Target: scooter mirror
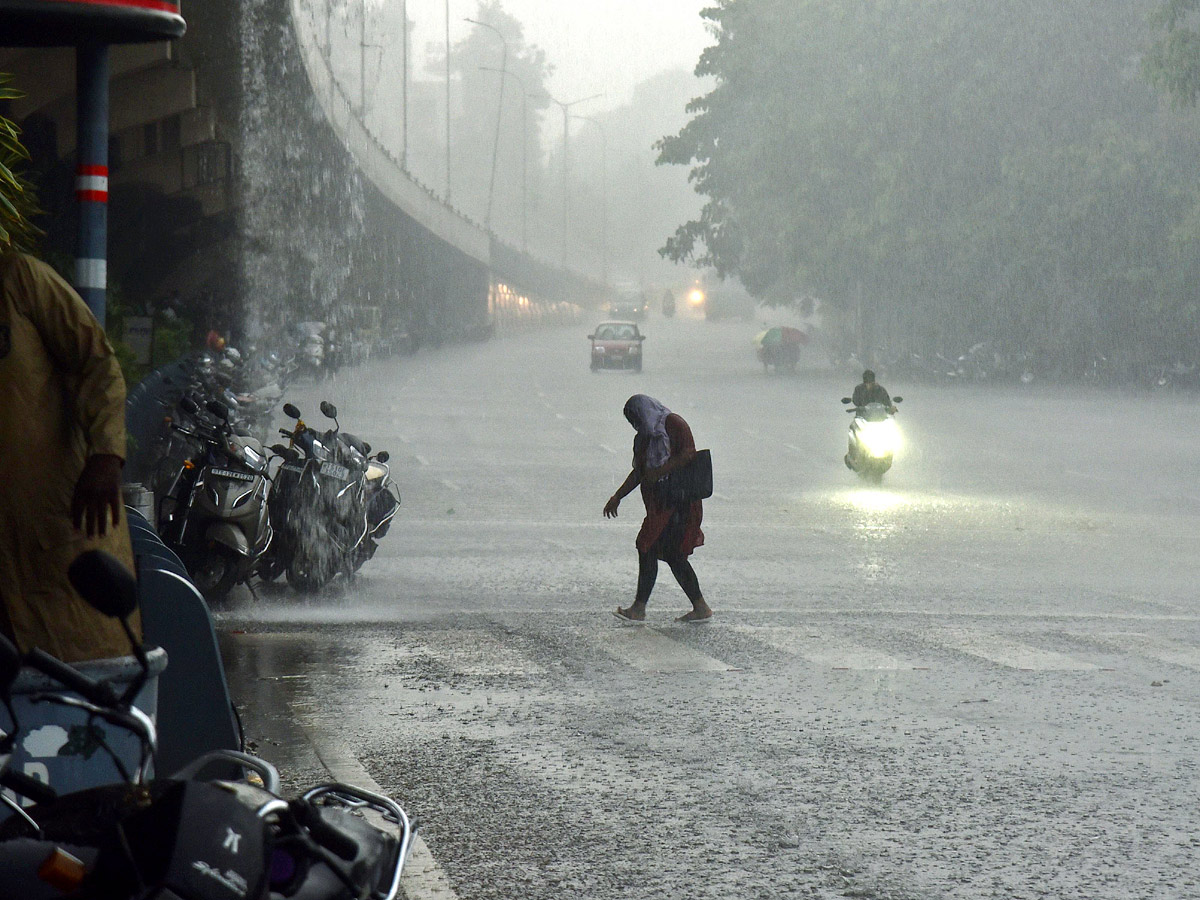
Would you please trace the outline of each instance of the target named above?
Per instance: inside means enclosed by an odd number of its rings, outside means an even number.
[[[328,401],[321,401],[320,406],[320,410],[326,418],[336,419],[338,414],[337,407]]]
[[[892,398],[894,404],[898,404],[902,402],[903,398],[899,396],[897,396]]]
[[[179,402],[179,406],[182,410],[190,415],[194,415],[200,412],[200,407],[191,397],[183,397]]]
[[[848,397],[843,397],[840,402],[843,404],[849,404],[852,402],[852,398]]]
[[[375,458],[378,462],[382,463],[386,463],[390,458],[390,454],[386,451],[380,451]]]
[[[80,554],[68,567],[68,577],[75,590],[96,610],[109,617],[123,619],[132,614],[137,607],[137,584],[132,574],[112,556],[99,550],[91,550]]]
[[[293,419],[301,419],[301,414],[298,408],[294,405],[290,403],[285,403],[282,408],[285,415]]]
[[[216,400],[209,400],[205,405],[207,410],[215,416],[223,421],[227,421],[229,417],[230,411],[229,407],[225,404]]]

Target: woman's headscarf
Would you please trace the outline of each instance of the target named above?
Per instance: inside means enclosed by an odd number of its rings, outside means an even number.
[[[670,456],[670,440],[665,428],[665,420],[672,412],[655,399],[643,394],[635,394],[628,399],[624,407],[624,415],[638,433],[635,439],[635,465],[639,441],[645,441],[645,465],[651,468],[661,467]]]

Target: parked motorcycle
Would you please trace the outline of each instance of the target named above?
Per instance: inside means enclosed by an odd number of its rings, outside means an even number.
[[[113,559],[93,550],[76,560],[71,573],[73,586],[100,612],[123,620],[143,673],[122,695],[38,649],[22,656],[7,638],[0,637],[0,700],[11,711],[12,684],[24,668],[35,670],[67,690],[43,690],[36,699],[86,713],[93,738],[114,760],[103,730],[90,726],[92,718],[134,736],[141,745],[141,762],[121,782],[58,795],[51,787],[8,768],[8,755],[0,756],[0,784],[34,804],[24,806],[6,794],[0,796],[7,817],[0,825],[0,868],[4,895],[30,900],[69,897],[85,900],[163,900],[280,900],[294,897],[315,900],[396,900],[415,830],[404,810],[391,798],[344,784],[324,784],[290,800],[280,796],[278,771],[264,760],[228,749],[201,756],[168,778],[151,779],[157,737],[154,721],[131,702],[149,676],[146,650],[134,640],[127,621],[136,606],[136,589],[129,573]],[[0,742],[0,754],[8,754],[22,733],[16,721]],[[95,753],[96,762],[108,764],[106,753]]]
[[[230,409],[223,403],[211,399],[205,406],[212,419],[206,421],[197,402],[186,397],[178,405],[192,420],[191,428],[173,424],[171,429],[196,442],[200,449],[194,458],[185,459],[158,504],[158,529],[165,543],[181,557],[198,589],[210,600],[221,600],[236,584],[247,581],[274,538],[267,507],[268,484],[267,460],[257,439],[237,433],[229,424]]]
[[[289,438],[290,446],[276,445],[271,449],[281,461],[268,508],[279,538],[260,571],[265,578],[285,577],[296,590],[315,592],[339,574],[351,576],[374,555],[380,539],[386,534],[401,502],[391,478],[386,450],[372,456],[369,444],[339,428],[336,406],[323,400],[320,407],[323,414],[334,421],[335,428],[320,432],[306,425],[298,408],[285,403],[284,413],[297,421],[292,430],[280,429],[282,435]]]
[[[878,483],[893,464],[894,455],[900,444],[900,434],[894,418],[894,406],[902,402],[902,397],[892,397],[893,408],[881,403],[870,403],[860,407],[853,407],[846,411],[854,416],[850,426],[848,451],[844,458],[846,466],[864,478]],[[853,400],[847,396],[840,401],[844,404],[852,404]]]

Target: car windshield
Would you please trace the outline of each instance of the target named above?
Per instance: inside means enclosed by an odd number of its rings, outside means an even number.
[[[616,340],[635,340],[637,336],[637,332],[635,327],[631,325],[603,325],[597,329],[596,336],[597,340],[611,341]]]

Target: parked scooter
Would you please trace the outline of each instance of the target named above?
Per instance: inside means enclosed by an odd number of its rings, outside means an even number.
[[[386,450],[371,456],[371,446],[339,428],[336,406],[323,400],[319,408],[336,426],[322,433],[308,426],[294,404],[284,404],[284,413],[297,421],[292,430],[279,429],[290,441],[290,446],[276,445],[271,449],[282,462],[277,471],[269,508],[279,538],[261,570],[264,577],[273,578],[285,573],[289,583],[298,590],[315,592],[339,574],[351,576],[375,553],[379,541],[387,532],[401,501],[391,479]]]
[[[894,406],[902,402],[902,397],[892,397],[893,408],[881,403],[870,403],[860,407],[853,407],[846,411],[854,416],[849,429],[848,450],[844,458],[845,465],[865,479],[878,483],[893,464],[894,455],[900,444],[900,434],[894,418]],[[853,400],[847,396],[840,401],[844,404],[852,404]]]
[[[0,756],[0,784],[35,805],[23,806],[5,793],[0,800],[9,815],[0,826],[0,866],[4,895],[29,900],[69,897],[85,900],[163,900],[280,900],[293,897],[317,900],[396,900],[415,830],[403,809],[390,798],[344,784],[325,784],[291,800],[280,797],[278,772],[268,762],[237,751],[220,751],[199,757],[169,778],[150,779],[157,740],[154,721],[131,703],[150,673],[145,649],[133,639],[127,620],[136,606],[136,588],[129,573],[112,558],[92,550],[72,565],[72,585],[100,612],[122,619],[143,673],[120,697],[110,687],[37,649],[22,657],[10,641],[0,636],[0,700],[11,710],[11,684],[24,667],[35,670],[67,690],[38,693],[37,700],[76,709],[134,736],[141,745],[141,763],[121,782],[60,795],[47,785],[8,769],[8,755]],[[0,741],[0,754],[10,752],[22,730],[18,721]],[[102,750],[108,750],[103,730],[91,729]],[[214,764],[222,767],[224,778],[211,778]],[[246,778],[229,778],[234,771],[254,773]],[[105,753],[95,753],[96,762],[109,763]]]
[[[237,584],[248,580],[259,560],[271,544],[273,533],[267,506],[268,483],[266,458],[257,439],[236,433],[229,423],[230,408],[216,400],[209,400],[205,408],[215,421],[204,422],[199,405],[190,398],[184,398],[179,405],[195,422],[190,429],[175,424],[171,428],[196,441],[201,448],[196,458],[185,459],[158,505],[158,529],[164,541],[181,557],[198,589],[210,600],[220,600]]]

